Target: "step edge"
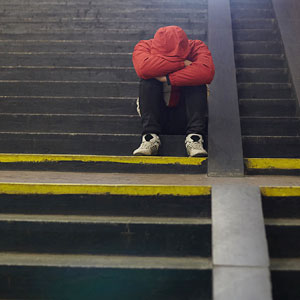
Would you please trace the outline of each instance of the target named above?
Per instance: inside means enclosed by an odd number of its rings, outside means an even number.
[[[100,255],[80,255],[64,254],[65,255],[56,254],[20,253],[0,253],[0,266],[18,266],[59,267],[82,268],[99,268],[132,269],[180,269],[203,270],[212,270],[212,263],[210,258],[200,257],[152,257],[120,256],[108,255],[110,256]]]

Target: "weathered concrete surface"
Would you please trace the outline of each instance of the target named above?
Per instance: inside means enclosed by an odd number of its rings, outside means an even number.
[[[300,176],[246,176],[243,178],[213,178],[203,174],[196,175],[174,174],[138,174],[116,173],[96,173],[64,172],[55,172],[21,171],[0,171],[0,182],[20,182],[51,183],[70,183],[93,184],[141,184],[180,185],[202,185],[225,184],[246,184],[262,186],[300,186]]]

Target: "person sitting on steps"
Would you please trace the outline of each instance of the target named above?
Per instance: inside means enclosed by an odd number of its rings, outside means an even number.
[[[153,39],[147,40],[142,40],[135,46],[132,58],[135,70],[140,79],[139,89],[138,108],[141,117],[143,130],[142,135],[142,142],[139,148],[134,151],[132,155],[157,155],[161,144],[159,134],[186,134],[185,144],[188,156],[194,157],[207,155],[206,151],[203,147],[203,138],[206,128],[207,96],[207,89],[206,84],[210,84],[214,76],[214,66],[211,54],[206,45],[201,40],[188,40],[186,33],[179,26],[168,26],[157,29]]]

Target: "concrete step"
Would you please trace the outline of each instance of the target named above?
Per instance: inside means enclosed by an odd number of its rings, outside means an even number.
[[[102,134],[96,134],[86,133],[88,134],[70,133],[18,133],[2,132],[0,135],[0,153],[46,153],[59,154],[81,154],[104,155],[131,156],[134,149],[135,149],[140,145],[141,141],[140,135]],[[165,156],[186,156],[186,151],[184,143],[185,136],[165,136],[161,136],[162,145],[160,149],[160,155]]]
[[[181,27],[185,30],[193,29],[206,28],[207,26],[207,20],[201,19],[196,19],[176,18],[172,19],[170,18],[162,19],[153,17],[144,18],[140,20],[125,18],[112,19],[103,17],[95,18],[50,18],[44,19],[46,18],[7,18],[3,17],[0,21],[2,32],[6,32],[8,30],[20,30],[20,28],[31,30],[39,30],[56,31],[59,29],[69,30],[84,29],[94,30],[96,29],[100,30],[113,28],[124,29],[135,29],[146,30],[150,28],[157,28],[174,24]]]
[[[275,41],[280,40],[279,32],[275,29],[242,29],[234,30],[233,28],[233,36],[234,40],[239,41]]]
[[[101,40],[118,40],[135,41],[136,44],[138,40],[147,39],[152,39],[157,29],[158,28],[154,28],[150,31],[140,30],[127,30],[126,39],[124,36],[124,30],[113,29],[109,32],[104,32],[96,31],[92,33],[88,30],[83,30],[76,32],[72,31],[66,32],[61,31],[53,32],[49,32],[37,33],[33,32],[29,33],[0,33],[0,41],[5,40],[26,40],[49,41],[59,41],[63,40],[72,41],[92,42],[96,41],[97,42]],[[197,33],[191,33],[188,35],[189,39],[199,39],[203,41],[207,41],[207,35],[202,28],[203,32],[197,29]]]
[[[295,283],[299,281],[300,269],[299,260],[300,262],[300,245],[299,241],[300,231],[300,216],[299,212],[300,204],[300,192],[299,187],[289,186],[291,187],[273,187],[273,191],[271,193],[266,191],[263,194],[262,200],[265,220],[267,237],[269,246],[269,250],[271,258],[272,281],[273,289],[273,295],[278,299],[283,296],[289,298],[296,299],[299,292],[299,288]]]
[[[247,3],[255,5],[261,3],[271,3],[270,0],[232,0],[230,1],[231,5],[233,5]]]
[[[236,30],[247,29],[257,29],[272,30],[276,29],[277,25],[275,19],[254,19],[250,18],[252,19],[233,19],[232,22],[232,29],[236,31]]]
[[[66,67],[50,66],[46,67],[40,66],[31,66],[25,67],[12,66],[8,67],[0,67],[0,80],[21,80],[25,78],[28,80],[32,80],[71,81],[90,81],[88,80],[97,81],[112,81],[119,82],[123,81],[132,82],[138,81],[138,77],[133,67]]]
[[[282,44],[280,41],[267,41],[269,42],[263,41],[235,41],[234,44],[234,50],[236,54],[281,54],[283,53]]]
[[[77,97],[26,97],[22,96],[18,97],[11,96],[11,97],[0,96],[0,111],[8,113],[39,114],[101,114],[118,115],[122,114],[125,115],[132,115],[136,114],[136,98],[114,97],[81,97],[83,98]]]
[[[26,29],[23,25],[18,30],[13,24],[11,29],[3,30],[0,36],[0,39],[6,39],[12,37],[18,39],[21,35],[23,39],[43,39],[41,40],[50,39],[73,39],[73,37],[78,40],[106,40],[136,40],[153,38],[157,28],[151,28],[146,30],[137,28],[131,29],[123,29],[113,28],[107,29],[97,28],[91,29],[87,28],[73,29],[69,29],[61,28],[50,30],[39,27],[35,29],[30,26]],[[186,33],[190,39],[202,37],[206,35],[206,29],[202,28],[198,28],[194,29],[186,29]]]
[[[38,114],[0,114],[0,127],[2,132],[23,132],[36,133],[40,132],[55,133],[92,133],[115,134],[138,134],[142,133],[141,118],[137,115],[107,115],[99,114],[101,115],[73,114],[63,114],[59,115],[51,114],[44,115]]]
[[[287,175],[296,176],[300,175],[300,158],[246,158],[245,160],[246,174],[251,175]],[[282,185],[282,176],[277,183]],[[294,186],[293,189],[297,189]],[[284,177],[287,178],[289,177]]]
[[[1,184],[1,200],[8,210],[0,216],[0,226],[2,232],[10,237],[0,246],[6,249],[0,259],[0,273],[10,278],[10,284],[5,279],[1,284],[1,297],[16,298],[25,297],[29,299],[46,295],[43,299],[58,299],[62,292],[56,281],[63,282],[63,296],[73,298],[83,292],[85,298],[92,299],[90,286],[85,290],[87,282],[97,283],[97,293],[108,299],[115,299],[121,292],[130,295],[131,286],[116,290],[115,286],[120,278],[122,288],[129,275],[131,284],[140,286],[141,292],[137,292],[136,287],[132,299],[140,299],[140,295],[149,289],[149,295],[158,299],[178,299],[180,293],[190,293],[207,299],[211,299],[211,288],[207,289],[197,283],[200,277],[201,282],[211,283],[211,219],[203,215],[210,215],[210,186],[168,186],[68,184],[9,184]],[[9,194],[15,202],[15,214],[8,214],[9,210],[14,208],[6,201]],[[181,275],[185,277],[178,290],[174,281],[176,276],[177,283]],[[158,281],[165,286],[161,289],[157,288]],[[202,248],[193,253],[193,248]],[[97,278],[102,278],[98,286]],[[193,201],[198,209],[194,209]],[[174,217],[176,210],[179,215]],[[16,281],[19,275],[22,279]],[[151,290],[156,285],[155,292]],[[80,286],[79,292],[75,289]],[[124,255],[116,253],[129,253]]]
[[[180,4],[181,2],[182,1],[176,0],[166,0],[162,1],[156,0],[152,0],[147,3],[146,3],[142,0],[131,0],[128,4],[132,3],[138,5],[149,5],[153,6],[158,5],[167,5]],[[56,0],[47,1],[43,0],[38,2],[35,0],[26,0],[26,3],[31,6],[32,5],[57,5],[62,5],[62,1]],[[67,0],[69,1],[63,3],[65,5],[75,5],[75,4],[80,6],[82,5],[86,6],[101,5],[97,2],[90,2],[86,3],[81,1],[82,0]],[[24,2],[21,0],[2,0],[4,1],[0,4],[11,6],[12,5],[24,5]],[[190,4],[200,5],[201,4],[206,4],[207,6],[207,0],[186,0],[185,3]],[[124,3],[122,0],[111,0],[109,3],[113,6],[117,6]]]
[[[252,136],[300,136],[300,118],[296,117],[292,118],[293,117],[254,117],[241,117],[241,123],[242,135],[245,136],[249,135]]]
[[[296,103],[295,99],[239,99],[239,107],[240,115],[243,116],[263,117],[280,116],[296,116]]]
[[[248,7],[246,8],[234,8],[231,12],[232,17],[233,19],[254,18],[259,18],[257,19],[264,18],[274,18],[274,13],[272,9],[268,8],[267,9],[253,8],[249,9]]]
[[[242,140],[243,142],[243,149],[244,157],[255,158],[255,157],[272,158],[300,158],[299,148],[300,148],[300,136],[243,136]]]
[[[7,96],[16,96],[20,97],[25,96],[34,96],[59,97],[63,96],[72,97],[137,97],[138,93],[138,82],[108,82],[86,81],[16,81],[11,80],[7,81],[1,80],[0,84],[3,84],[2,95]]]
[[[149,157],[145,156],[115,156],[93,155],[78,155],[32,154],[15,154],[11,153],[5,154],[0,154],[0,170],[11,170],[48,171],[91,172],[104,173],[108,172],[129,173],[135,173],[168,174],[202,174],[207,172],[207,157],[201,157],[203,158],[154,156]],[[172,217],[177,215],[174,210],[168,208],[172,213]],[[69,213],[59,206],[66,214]],[[86,211],[86,210],[80,207],[80,211]],[[140,210],[137,215],[142,215]],[[163,215],[163,211],[158,215]],[[121,212],[124,209],[119,208]],[[135,207],[139,206],[135,203]],[[194,203],[191,207],[195,207]],[[80,212],[76,211],[77,215]],[[143,199],[146,201],[145,196]],[[8,208],[7,202],[6,207]]]
[[[300,293],[299,284],[298,285],[300,274],[299,259],[290,259],[271,259],[271,273],[272,289],[273,299],[282,299],[287,298],[292,299],[296,299]]]
[[[252,98],[261,99],[292,99],[291,84],[289,83],[238,83],[238,90],[239,98],[242,99],[248,99]]]
[[[19,40],[11,39],[9,40],[1,40],[0,47],[0,52],[33,52],[37,53],[42,52],[62,53],[60,52],[75,53],[77,52],[82,53],[115,53],[113,52],[122,53],[128,53],[132,52],[137,41],[135,40],[128,41],[124,40],[96,40],[92,41],[68,40],[31,40],[33,39],[25,40]]]
[[[286,63],[284,55],[274,54],[235,54],[235,60],[237,69],[238,68],[286,68]]]
[[[212,299],[212,269],[210,260],[205,258],[197,258],[187,257],[183,258],[153,257],[111,256],[87,255],[59,255],[23,253],[1,253],[0,275],[3,279],[1,283],[1,297],[8,299],[44,299],[48,300],[61,299],[62,294],[65,299],[95,299],[100,296],[108,300],[115,300],[121,296],[134,300],[143,299],[147,300],[154,299],[162,300],[169,299],[180,300],[186,297],[195,297],[201,299]]]
[[[287,68],[263,68],[265,69],[260,68],[254,69],[256,68],[238,68],[236,69],[237,81],[240,83],[247,83],[254,82],[252,83],[261,82],[286,83],[289,82],[289,73]]]
[[[87,9],[92,10],[97,9],[110,10],[114,9],[117,10],[122,8],[127,9],[135,9],[136,7],[148,9],[159,8],[161,9],[166,8],[171,8],[175,9],[184,8],[192,8],[203,9],[207,8],[207,1],[186,1],[184,4],[180,1],[159,1],[144,2],[142,1],[129,1],[125,2],[118,0],[120,1],[100,2],[91,2],[69,1],[65,2],[53,1],[48,2],[46,1],[36,2],[38,1],[26,1],[26,3],[31,10],[42,10],[47,8],[52,10],[57,9],[66,10],[79,9]],[[1,3],[1,7],[5,8],[6,10],[11,9],[15,7],[24,7],[24,2],[18,1],[16,2],[13,1],[9,2],[5,2]]]
[[[128,193],[119,195],[113,194],[72,194],[72,190],[64,194],[21,194],[0,194],[0,201],[2,209],[1,213],[6,214],[17,215],[26,214],[39,215],[42,219],[44,215],[85,216],[128,217],[129,219],[133,216],[139,217],[172,218],[199,218],[206,219],[211,217],[211,202],[209,192],[199,190],[198,195],[189,195],[182,192],[183,188],[179,188],[180,193],[176,196],[176,190],[169,187],[168,191],[163,192],[161,187],[161,195],[155,194],[154,188],[152,195],[142,195],[138,193],[134,195],[130,193],[135,187],[127,188]],[[72,189],[70,184],[68,188]],[[51,160],[51,156],[47,157]],[[99,190],[102,190],[100,185]],[[21,186],[19,185],[16,190]]]
[[[52,253],[68,254],[96,254],[119,255],[160,256],[194,256],[211,257],[211,227],[209,219],[175,218],[170,218],[166,219],[162,218],[118,217],[61,216],[51,215],[8,215],[4,214],[0,216],[0,231],[3,238],[0,248],[2,252],[12,251],[17,252]]]
[[[72,115],[60,115],[20,114],[0,114],[0,127],[2,132],[20,132],[37,133],[41,132],[52,133],[92,133],[115,134],[138,134],[142,131],[140,117],[131,115],[126,116],[120,115]],[[298,135],[300,126],[298,118],[268,117],[242,117],[241,122],[243,135],[274,135],[278,136],[291,135]]]
[[[118,53],[114,52],[110,53],[96,52],[93,53],[83,52],[70,53],[66,52],[26,52],[28,53],[20,52],[11,52],[9,53],[1,53],[1,58],[0,62],[1,66],[16,66],[14,67],[22,66],[65,67],[69,67],[102,68],[107,67],[122,68],[127,67],[132,68],[132,53]]]
[[[204,9],[180,8],[175,9],[171,8],[142,8],[138,6],[134,8],[119,8],[121,9],[112,8],[104,9],[103,11],[101,7],[97,7],[90,9],[87,7],[77,8],[75,4],[75,6],[69,8],[63,9],[59,7],[51,9],[47,6],[43,7],[32,8],[26,9],[22,8],[23,10],[10,9],[3,12],[2,14],[4,17],[19,18],[51,18],[55,17],[66,18],[100,18],[104,17],[117,19],[120,15],[124,18],[128,18],[132,19],[137,18],[146,18],[154,15],[158,18],[190,18],[207,19],[207,11],[208,10]]]
[[[273,258],[300,258],[300,245],[299,241],[300,231],[300,220],[296,218],[290,219],[286,219],[280,218],[282,219],[270,219],[272,220],[267,219],[265,220],[266,226],[266,230],[269,247],[270,256]],[[299,203],[299,196],[298,201]]]
[[[235,9],[239,8],[237,9],[271,9],[272,7],[272,3],[269,1],[230,1],[231,5],[231,8]]]

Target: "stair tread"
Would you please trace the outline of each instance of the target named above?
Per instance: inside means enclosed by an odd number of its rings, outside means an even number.
[[[0,214],[0,222],[18,222],[41,223],[46,224],[46,223],[87,224],[112,224],[110,225],[119,224],[153,224],[164,225],[162,224],[171,225],[207,225],[211,224],[211,219],[207,218],[194,218],[186,217],[188,218],[170,217],[146,217],[128,216],[124,217],[118,216],[117,217],[111,216],[101,216],[61,215],[42,215],[8,214]]]
[[[0,256],[0,265],[11,266],[36,266],[59,267],[104,268],[116,268],[133,269],[135,268],[150,269],[211,269],[212,267],[211,259],[204,257],[146,257],[134,256],[100,255],[88,255],[80,254],[82,255],[66,254],[62,255],[58,254],[23,253],[9,252],[2,252]]]
[[[270,263],[270,267],[271,271],[300,271],[300,258],[271,258]]]

